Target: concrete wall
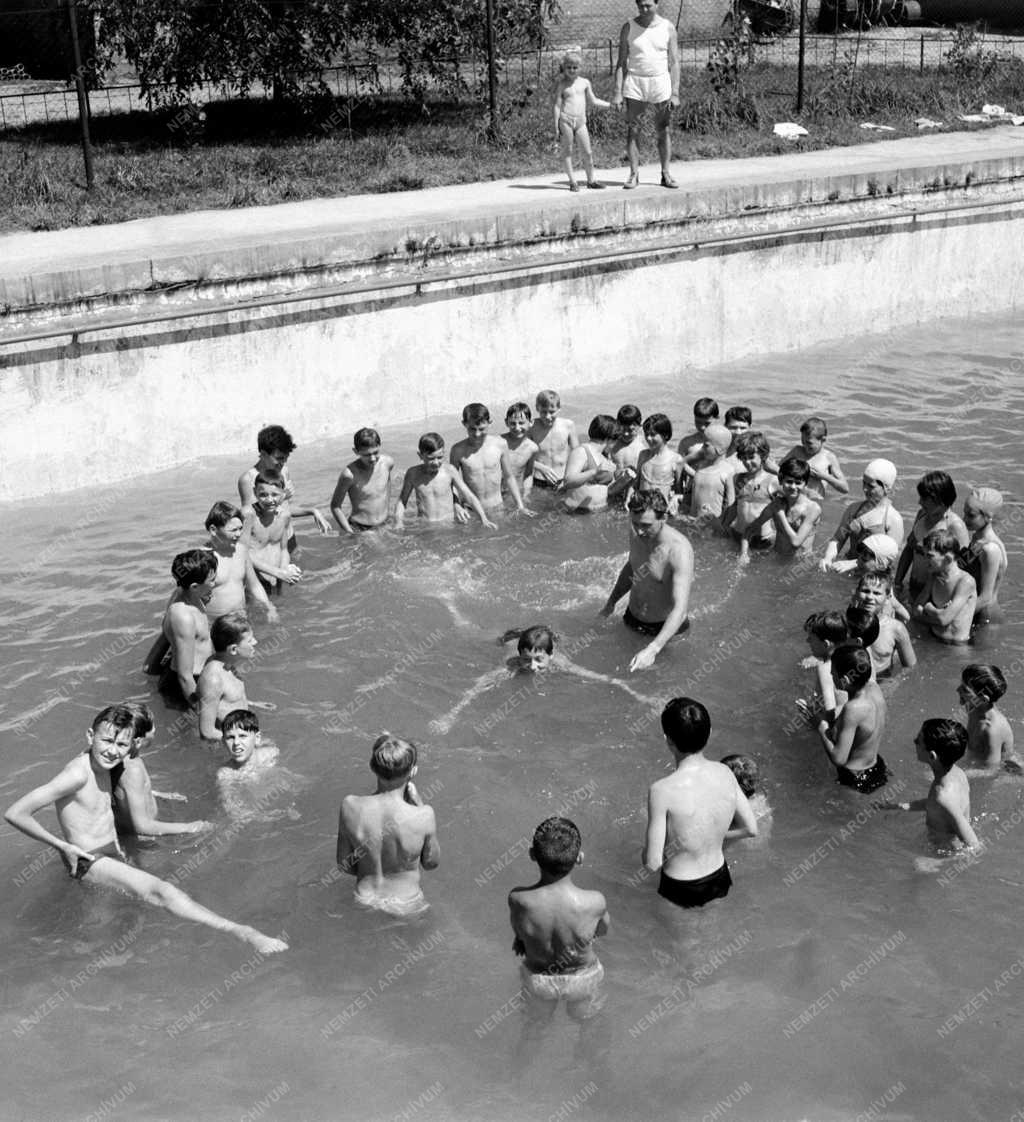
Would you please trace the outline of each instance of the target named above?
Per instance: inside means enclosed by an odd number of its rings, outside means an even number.
[[[562,388],[627,377],[634,370],[663,374],[952,315],[1019,308],[1024,300],[1023,159],[985,163],[794,179],[632,198],[610,190],[591,203],[500,213],[493,208],[458,219],[351,233],[345,243],[319,243],[320,266],[298,236],[236,253],[234,278],[225,255],[148,261],[148,275],[192,276],[174,286],[117,291],[112,265],[97,281],[89,270],[9,278],[0,291],[9,312],[0,328],[0,440],[5,460],[0,499],[23,498],[168,467],[211,452],[247,452],[259,425],[276,420],[309,440],[456,410],[469,398],[501,403],[556,382]]]

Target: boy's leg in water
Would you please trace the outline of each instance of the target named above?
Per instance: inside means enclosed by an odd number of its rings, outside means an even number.
[[[235,936],[265,954],[287,949],[287,944],[281,940],[267,936],[253,928],[230,921],[196,902],[179,888],[144,871],[110,858],[99,858],[88,870],[87,878],[90,883],[118,888],[147,903],[162,907],[176,915]]]

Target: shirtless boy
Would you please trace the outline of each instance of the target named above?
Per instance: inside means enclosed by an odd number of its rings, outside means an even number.
[[[171,651],[171,664],[160,680],[160,692],[173,703],[190,705],[195,701],[198,677],[212,651],[206,605],[212,597],[216,575],[216,560],[211,550],[195,549],[177,555],[172,562],[171,571],[178,588],[167,605],[161,629]]]
[[[734,469],[727,457],[732,438],[728,430],[714,422],[705,429],[704,438],[703,465],[696,470],[691,486],[689,514],[693,517],[717,522],[721,516],[735,501],[734,484]]]
[[[629,669],[633,671],[649,668],[672,637],[689,629],[687,614],[694,569],[693,550],[686,536],[667,524],[668,504],[660,490],[633,493],[628,504],[631,525],[629,556],[601,612],[603,616],[610,616],[618,602],[628,591],[629,599],[624,618],[625,624],[643,635],[652,637],[652,641],[632,658]]]
[[[257,715],[248,709],[235,709],[225,715],[221,727],[223,743],[231,762],[217,770],[217,783],[222,803],[231,820],[236,824],[253,817],[261,811],[272,795],[281,791],[281,786],[270,786],[267,782],[279,757],[279,750],[276,746],[263,744]],[[264,811],[262,817],[274,817]]]
[[[775,529],[774,542],[775,552],[785,557],[804,556],[813,550],[816,530],[821,518],[821,506],[806,495],[809,473],[806,462],[787,457],[778,468],[778,491],[761,513],[747,526],[747,537],[759,535],[764,524],[771,522]],[[741,543],[741,560],[746,556]]]
[[[593,948],[594,941],[608,932],[610,920],[604,895],[598,891],[582,889],[573,882],[572,871],[583,861],[580,832],[574,823],[564,817],[551,817],[542,822],[535,831],[528,857],[538,865],[540,875],[535,885],[513,888],[508,897],[511,925],[514,933],[513,952],[522,957],[521,977],[527,995],[551,1004],[551,1013],[559,999],[565,998],[567,1014],[575,1021],[585,1021],[599,1012],[604,1000],[600,985],[605,971]]]
[[[450,452],[450,462],[453,468],[460,473],[467,487],[478,499],[483,509],[489,513],[503,508],[503,490],[511,496],[518,511],[533,517],[533,513],[525,508],[507,446],[501,438],[486,433],[491,422],[489,411],[482,403],[473,402],[464,407],[462,421],[468,436],[453,445]]]
[[[243,514],[247,514],[253,507],[255,483],[257,475],[280,474],[284,483],[284,501],[289,507],[291,517],[311,516],[320,533],[327,533],[331,530],[329,524],[317,507],[293,506],[294,489],[288,471],[287,462],[296,445],[290,434],[281,425],[270,425],[260,430],[257,436],[259,458],[256,463],[239,477],[238,487]]]
[[[207,516],[205,524],[217,563],[213,593],[206,609],[208,618],[212,621],[229,612],[244,612],[246,608],[246,594],[266,611],[268,619],[273,622],[277,619],[277,609],[271,603],[263,586],[258,578],[250,557],[248,542],[243,540],[244,523],[241,511],[231,503],[222,501],[214,504]]]
[[[418,915],[428,907],[420,886],[420,868],[433,869],[438,866],[440,852],[433,809],[423,803],[412,780],[417,772],[417,748],[409,741],[384,733],[374,743],[369,765],[377,778],[376,790],[371,796],[347,795],[341,804],[336,855],[339,868],[357,878],[355,897],[357,902],[395,916]]]
[[[969,641],[977,600],[977,592],[974,579],[957,565],[961,545],[950,530],[938,530],[927,534],[922,544],[929,575],[911,610],[912,617],[926,625],[934,637],[945,643],[960,645]]]
[[[199,733],[204,740],[220,741],[222,737],[220,723],[231,710],[249,708],[244,684],[234,671],[238,664],[253,657],[257,642],[245,613],[235,612],[221,617],[213,623],[210,631],[213,651],[198,678]]]
[[[1016,774],[1021,774],[1021,764],[1014,751],[1014,735],[1009,720],[996,704],[1005,694],[1007,685],[1004,675],[998,666],[982,664],[969,664],[963,668],[956,696],[967,714],[968,752],[973,763],[992,772],[1002,766]]]
[[[966,773],[957,764],[966,751],[968,743],[967,730],[957,721],[943,718],[925,720],[914,742],[917,760],[930,766],[934,777],[926,799],[900,804],[902,810],[924,810],[928,834],[934,845],[978,849],[982,847],[971,823],[969,782]]]
[[[507,431],[501,435],[508,449],[510,467],[524,501],[532,485],[533,465],[538,449],[536,443],[527,435],[532,421],[532,411],[526,402],[516,402],[509,406],[505,416]]]
[[[870,655],[875,678],[892,673],[896,666],[897,656],[901,667],[908,669],[916,667],[916,654],[905,624],[884,610],[891,594],[891,578],[885,573],[865,573],[860,577],[846,614],[851,636],[859,639]]]
[[[832,654],[831,671],[835,688],[846,692],[847,699],[833,725],[825,718],[818,723],[819,737],[829,759],[836,769],[838,783],[865,793],[870,793],[885,785],[889,777],[886,764],[878,752],[885,731],[886,704],[880,689],[872,677],[872,665],[869,653],[859,646],[841,645]]]
[[[340,474],[330,503],[332,514],[341,531],[349,534],[378,528],[386,523],[389,508],[391,479],[395,464],[392,457],[381,452],[381,438],[373,428],[362,428],[354,434],[353,448],[357,458],[345,467]],[[342,509],[345,496],[349,498],[351,509],[347,517]]]
[[[961,554],[959,563],[975,580],[978,597],[975,612],[979,623],[999,615],[998,590],[1007,568],[1007,555],[1005,545],[994,531],[993,522],[1001,509],[1004,499],[999,491],[989,487],[973,488],[964,504],[964,522],[972,537]]]
[[[131,749],[121,765],[116,765],[109,774],[113,796],[112,804],[117,832],[121,835],[159,836],[196,833],[211,827],[211,823],[203,821],[171,822],[159,819],[156,798],[185,801],[184,796],[153,792],[149,772],[140,754],[152,741],[154,733],[153,715],[148,706],[143,704],[125,704],[125,708],[133,715],[134,723]]]
[[[770,518],[759,519],[772,501],[775,484],[775,477],[766,470],[764,465],[770,454],[769,443],[762,433],[749,431],[741,433],[736,442],[736,453],[742,468],[734,477],[734,505],[725,511],[722,518],[723,526],[731,530],[734,537],[740,542],[740,558],[748,557],[751,546],[757,549],[770,549],[775,540],[775,526]],[[756,531],[750,528],[756,523]]]
[[[758,836],[757,820],[731,769],[723,763],[706,759],[704,753],[712,727],[706,706],[691,698],[679,697],[668,701],[661,715],[662,731],[676,763],[675,772],[657,781],[649,788],[647,829],[642,857],[645,867],[653,872],[661,871],[658,894],[682,908],[695,908],[728,894],[732,882],[722,846],[726,840]]]
[[[713,423],[717,423],[720,415],[719,404],[711,397],[703,397],[695,401],[693,408],[694,431],[681,438],[677,450],[691,468],[700,467],[703,456],[706,429]]]
[[[453,492],[476,513],[484,526],[493,529],[498,528],[488,517],[477,498],[454,469],[444,463],[444,438],[438,434],[430,432],[419,437],[418,452],[421,463],[410,467],[406,472],[395,512],[395,525],[398,530],[403,528],[407,503],[415,495],[419,517],[428,523],[451,522],[457,517]]]
[[[302,570],[290,561],[289,544],[293,534],[290,509],[284,499],[284,483],[280,475],[260,474],[255,481],[254,493],[255,498],[248,524],[251,560],[254,568],[268,593],[279,591],[282,583],[294,584],[301,579]]]
[[[800,444],[794,446],[785,457],[806,462],[810,476],[807,489],[809,497],[820,502],[826,498],[826,487],[841,495],[849,494],[849,485],[834,453],[825,447],[828,429],[825,421],[817,417],[810,417],[802,424],[800,430]]]
[[[229,920],[200,905],[175,886],[126,863],[118,843],[112,806],[112,771],[124,762],[132,747],[135,721],[131,711],[119,705],[101,710],[86,733],[87,751],[75,757],[54,779],[23,796],[6,811],[5,820],[28,836],[56,848],[72,877],[92,884],[117,888],[148,903],[163,907],[173,914],[235,936],[265,955],[288,949],[285,942]],[[48,831],[34,816],[51,803],[55,808],[62,838]]]
[[[534,458],[534,485],[543,488],[555,489],[563,478],[569,452],[579,444],[574,422],[558,416],[560,408],[560,397],[555,390],[547,390],[539,393],[536,398],[537,417],[529,429],[529,436],[539,448]]]

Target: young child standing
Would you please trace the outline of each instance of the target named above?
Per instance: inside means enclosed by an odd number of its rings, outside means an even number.
[[[560,397],[554,389],[539,392],[536,398],[537,416],[530,428],[528,436],[539,448],[534,458],[534,485],[542,488],[555,489],[563,478],[569,452],[579,444],[574,421],[558,416],[560,409]]]
[[[235,612],[226,614],[215,621],[210,630],[213,650],[198,679],[199,734],[205,740],[218,741],[222,738],[221,721],[231,710],[249,707],[244,682],[234,673],[238,664],[253,657],[257,641],[245,613]]]
[[[453,522],[457,516],[453,493],[458,494],[463,503],[474,511],[486,528],[497,529],[496,525],[488,518],[479,501],[463,480],[460,474],[444,462],[444,438],[436,433],[426,433],[419,438],[418,451],[421,464],[410,467],[406,472],[395,512],[395,525],[398,530],[403,528],[407,504],[415,493],[419,517],[427,522]]]
[[[835,766],[839,783],[863,793],[871,793],[888,783],[889,775],[885,762],[878,752],[884,734],[886,721],[886,704],[880,689],[872,677],[872,663],[867,651],[860,646],[842,645],[832,653],[831,672],[835,688],[846,692],[847,699],[833,725],[826,719],[819,720],[818,729],[820,740],[831,763]]]
[[[670,503],[680,488],[683,466],[682,457],[668,445],[672,438],[672,427],[670,419],[663,413],[650,414],[643,422],[642,429],[648,447],[639,454],[637,462],[637,476],[635,489],[639,492],[659,490]]]
[[[896,567],[894,582],[898,588],[909,572],[909,592],[911,601],[915,600],[927,581],[929,572],[924,555],[923,542],[927,534],[935,530],[946,529],[952,533],[961,547],[966,546],[970,535],[962,520],[952,509],[957,497],[956,488],[950,476],[945,471],[933,471],[925,474],[917,484],[920,507],[907,537]]]
[[[806,495],[809,477],[809,470],[806,462],[789,457],[778,468],[778,489],[764,509],[748,526],[741,544],[740,560],[748,557],[749,539],[760,536],[765,525],[772,522],[774,529],[774,545],[776,553],[788,557],[808,554],[813,550],[816,530],[821,518],[821,506]]]
[[[354,434],[353,449],[357,458],[346,466],[340,474],[330,503],[332,514],[341,532],[350,534],[379,528],[387,522],[391,482],[395,462],[392,457],[381,452],[381,437],[375,429],[363,427]],[[347,517],[342,508],[345,496],[349,498],[351,508]]]
[[[999,666],[969,663],[962,671],[957,696],[967,715],[968,750],[973,762],[986,769],[995,770],[1001,765],[1007,770],[1019,775],[1021,767],[1014,751],[1014,740],[1012,728],[1005,715],[997,708],[996,703],[1006,692],[1007,684]]]
[[[531,998],[552,1003],[564,998],[568,1015],[575,1021],[585,1021],[599,1012],[604,1000],[600,985],[605,971],[593,948],[594,941],[609,931],[610,919],[603,893],[579,888],[572,879],[573,870],[583,861],[580,831],[570,819],[552,816],[541,823],[535,831],[528,857],[538,865],[540,875],[536,884],[514,888],[508,895],[514,954],[522,956],[521,975],[524,989]]]
[[[825,421],[817,417],[810,417],[802,424],[800,430],[801,442],[790,450],[786,457],[806,462],[809,469],[808,495],[817,501],[823,501],[826,497],[826,486],[841,495],[849,494],[849,485],[834,453],[825,447],[828,431]]]
[[[914,743],[918,760],[930,766],[934,777],[926,799],[898,805],[904,810],[924,810],[928,832],[933,844],[978,849],[981,844],[971,824],[969,781],[964,771],[956,765],[968,747],[968,734],[963,725],[952,719],[931,719],[924,721]]]
[[[732,439],[728,429],[714,422],[704,430],[704,465],[696,470],[691,487],[689,513],[695,518],[710,518],[716,520],[734,503],[734,469],[726,458]]]
[[[450,464],[460,474],[465,484],[478,499],[485,512],[501,511],[503,504],[503,490],[511,496],[518,511],[531,517],[534,513],[525,507],[515,474],[512,469],[510,455],[506,444],[501,438],[487,433],[491,421],[489,411],[482,403],[475,402],[464,406],[461,419],[468,436],[451,447]]]
[[[930,575],[910,610],[912,617],[926,625],[934,637],[945,643],[960,645],[969,642],[977,599],[977,592],[973,577],[957,565],[961,547],[954,535],[948,530],[939,530],[928,533],[922,544]]]
[[[612,107],[609,102],[596,97],[591,82],[580,75],[581,59],[576,52],[567,52],[563,56],[553,90],[553,104],[555,135],[568,178],[570,191],[578,193],[579,187],[574,176],[572,158],[574,141],[578,141],[589,188],[600,189],[605,186],[595,176],[587,119],[587,109]]]
[[[296,445],[290,433],[280,425],[268,425],[257,433],[258,462],[239,477],[238,487],[243,514],[247,514],[253,505],[256,476],[261,474],[276,473],[282,477],[284,485],[284,502],[290,506],[289,513],[294,517],[310,516],[321,533],[327,533],[331,530],[329,524],[317,507],[291,506],[294,490],[288,473],[287,462]]]
[[[705,432],[709,425],[719,420],[720,411],[718,403],[710,397],[703,397],[696,400],[693,406],[694,431],[681,438],[677,450],[692,470],[688,474],[701,465],[704,450]]]
[[[761,432],[744,432],[736,439],[736,453],[743,469],[734,476],[735,504],[723,514],[723,525],[740,542],[740,558],[748,557],[751,546],[757,549],[770,549],[775,542],[775,527],[770,518],[759,518],[773,500],[774,477],[763,466],[771,453],[768,441]],[[756,532],[750,528],[757,522]]]
[[[524,501],[532,486],[533,468],[534,459],[539,449],[537,445],[528,435],[532,420],[531,407],[525,402],[514,402],[506,411],[505,419],[507,431],[501,435],[508,449],[510,467]]]
[[[971,491],[964,505],[964,521],[971,534],[970,541],[960,554],[959,563],[974,579],[977,592],[976,617],[980,623],[993,617],[998,613],[997,591],[1007,568],[1007,555],[1005,546],[995,532],[992,523],[1004,503],[1000,492],[992,488],[982,487]]]
[[[285,484],[279,473],[259,474],[255,480],[252,512],[247,523],[249,534],[251,560],[257,575],[269,595],[279,592],[284,583],[293,584],[301,580],[302,572],[298,565],[291,562],[288,543],[292,538],[292,523],[290,510],[284,498]]]
[[[860,578],[845,614],[851,637],[858,638],[871,657],[875,678],[894,671],[897,655],[901,666],[908,669],[916,667],[916,656],[906,625],[887,609],[891,596],[891,578],[884,572],[866,572]]]

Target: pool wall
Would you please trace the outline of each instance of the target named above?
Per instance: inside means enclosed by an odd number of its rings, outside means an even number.
[[[389,217],[383,207],[329,223],[319,202],[288,210],[275,237],[230,233],[245,216],[225,215],[223,238],[174,239],[190,215],[108,228],[107,241],[52,241],[25,266],[44,234],[11,237],[0,286],[0,436],[8,469],[0,482],[0,499],[21,499],[172,467],[206,454],[251,452],[256,428],[271,421],[285,424],[300,442],[442,414],[456,415],[466,401],[483,400],[499,420],[508,402],[550,386],[566,391],[640,373],[692,372],[719,363],[980,311],[1009,312],[1024,302],[1024,144],[1015,142],[956,161],[936,162],[929,147],[916,162],[901,156],[852,167],[824,159],[795,170],[786,158],[756,161],[760,170],[679,191],[595,192],[578,200],[566,192],[518,192],[496,185],[482,203],[480,185],[422,193],[417,212]]]

